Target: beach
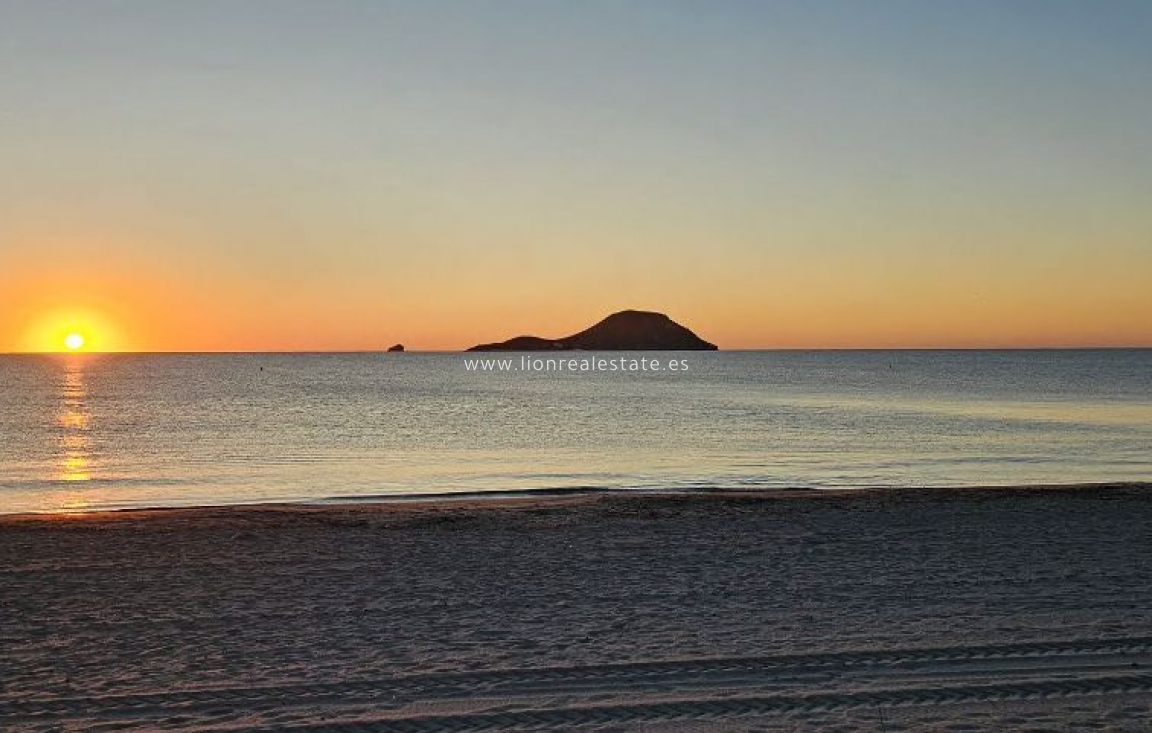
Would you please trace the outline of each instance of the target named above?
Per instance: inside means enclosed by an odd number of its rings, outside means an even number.
[[[1152,145],[1152,2],[479,2],[25,2],[0,0],[0,436],[0,733],[1152,733]]]
[[[0,671],[0,728],[13,731],[366,731],[577,730],[602,731],[1146,731],[1152,705],[1152,497],[1146,484],[1060,488],[603,494],[335,505],[274,505],[0,517]]]

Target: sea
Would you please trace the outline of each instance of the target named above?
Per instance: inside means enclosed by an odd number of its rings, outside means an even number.
[[[1152,481],[1152,350],[586,352],[543,355],[432,353],[0,355],[0,513],[75,512],[121,508],[410,499],[457,493],[499,496],[525,491],[876,488],[929,490],[944,487]],[[642,359],[660,370],[631,368]]]

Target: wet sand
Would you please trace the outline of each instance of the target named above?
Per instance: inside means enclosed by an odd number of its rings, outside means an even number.
[[[1152,486],[1120,485],[1096,487],[622,496],[618,494],[323,506],[267,506],[0,517],[0,730],[314,731],[631,730],[660,731],[1148,731],[1152,703]]]

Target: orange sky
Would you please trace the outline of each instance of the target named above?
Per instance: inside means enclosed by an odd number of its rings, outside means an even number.
[[[0,332],[4,351],[58,351],[67,332],[81,331],[94,351],[375,350],[400,341],[411,349],[448,350],[522,333],[556,336],[574,332],[612,311],[628,307],[661,309],[724,348],[1123,346],[1152,344],[1148,315],[1152,304],[1140,270],[1108,271],[1096,266],[1022,283],[1005,274],[959,269],[950,276],[922,277],[922,270],[873,272],[813,265],[799,277],[791,273],[729,273],[722,269],[667,273],[646,282],[642,271],[631,270],[632,283],[618,272],[604,274],[605,284],[581,284],[512,277],[508,287],[494,287],[503,275],[491,269],[477,269],[475,279],[446,294],[400,276],[297,283],[249,282],[240,272],[227,277],[95,262],[89,266],[37,271],[18,279],[1,278]]]
[[[1135,6],[1044,12],[1044,23],[996,3],[859,6],[835,1],[820,13],[803,4],[723,4],[712,9],[608,4],[460,7],[450,19],[422,7],[321,4],[271,16],[258,2],[233,8],[227,21],[196,4],[111,15],[92,5],[22,4],[7,11],[0,38],[0,82],[6,110],[0,146],[0,352],[59,350],[68,331],[84,332],[91,350],[191,351],[270,350],[457,349],[518,334],[565,335],[623,307],[662,311],[725,348],[1152,346],[1152,101],[1147,36],[1152,10]]]

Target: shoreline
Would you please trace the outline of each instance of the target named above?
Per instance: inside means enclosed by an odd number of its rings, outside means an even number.
[[[1152,481],[1051,484],[982,485],[947,487],[906,487],[731,489],[718,488],[657,490],[604,488],[534,489],[515,491],[474,492],[330,497],[316,500],[194,505],[108,508],[0,514],[0,526],[31,523],[91,522],[103,519],[194,518],[267,514],[284,515],[414,515],[432,513],[477,513],[487,511],[522,510],[529,511],[553,508],[640,502],[668,507],[681,503],[714,501],[747,503],[849,499],[897,498],[904,499],[959,498],[1003,498],[1072,493],[1092,494],[1152,490]]]
[[[0,716],[10,728],[36,733],[124,728],[184,732],[525,730],[771,733],[878,731],[881,707],[888,731],[1139,731],[1152,713],[1152,534],[1152,493],[1147,482],[961,489],[581,494],[408,502],[257,505],[0,517],[0,587],[6,602]]]

